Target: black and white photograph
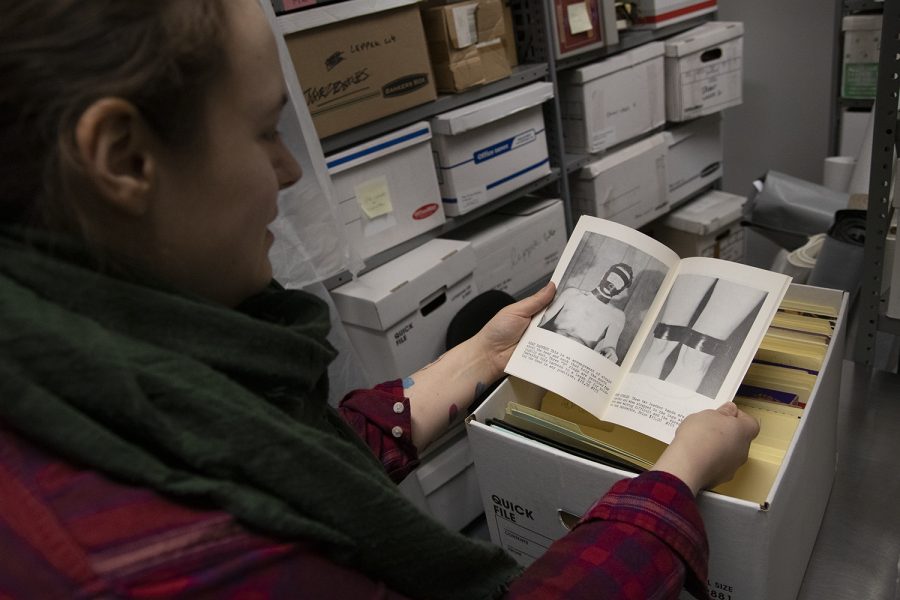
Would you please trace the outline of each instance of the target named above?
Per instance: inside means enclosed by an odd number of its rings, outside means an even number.
[[[636,360],[633,371],[698,393],[709,398],[715,398],[767,295],[765,291],[716,277],[694,274],[685,274],[677,277],[654,325]]]
[[[556,298],[543,315],[539,327],[574,340],[593,350],[618,365],[630,348],[635,335],[666,275],[666,266],[654,257],[624,242],[594,232],[585,232],[558,286]]]

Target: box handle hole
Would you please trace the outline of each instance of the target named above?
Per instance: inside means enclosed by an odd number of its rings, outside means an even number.
[[[715,48],[706,51],[701,54],[701,62],[707,62],[715,60],[720,59],[722,55],[722,51],[721,48]]]
[[[443,287],[420,303],[420,311],[422,316],[426,316],[438,308],[446,302],[446,287]]]
[[[701,178],[706,177],[712,174],[718,170],[720,166],[720,162],[717,161],[711,164],[704,168],[701,172]]]
[[[560,522],[567,530],[571,531],[573,527],[577,524],[581,517],[563,509],[558,509],[557,511]]]

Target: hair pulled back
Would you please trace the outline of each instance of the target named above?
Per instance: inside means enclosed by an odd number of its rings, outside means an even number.
[[[71,205],[78,185],[83,185],[83,170],[75,150],[74,133],[80,116],[93,102],[105,97],[119,97],[132,103],[163,142],[175,147],[188,147],[197,142],[203,121],[205,93],[226,67],[225,43],[227,20],[222,0],[43,0],[39,2],[0,0],[0,125],[0,224],[21,224],[58,229],[78,227]]]

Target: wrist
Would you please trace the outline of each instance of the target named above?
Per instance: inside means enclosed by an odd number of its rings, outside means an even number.
[[[490,385],[500,378],[503,374],[504,365],[497,364],[496,358],[491,346],[487,342],[483,340],[483,336],[479,333],[466,342],[473,344],[465,349],[473,359],[473,372],[478,382],[486,386]]]
[[[696,471],[691,465],[684,461],[679,460],[675,457],[667,456],[665,452],[651,469],[653,471],[660,471],[665,472],[681,480],[690,490],[695,497],[704,488],[704,483],[698,475]]]

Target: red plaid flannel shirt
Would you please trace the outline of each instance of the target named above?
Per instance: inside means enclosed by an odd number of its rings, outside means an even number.
[[[0,600],[21,598],[124,597],[248,598],[385,599],[402,598],[379,582],[322,558],[310,545],[273,540],[247,531],[224,512],[198,510],[174,503],[152,491],[112,482],[101,474],[64,461],[0,425],[0,584]],[[594,506],[570,534],[557,542],[513,583],[507,598],[676,598],[687,575],[691,590],[702,593],[708,552],[703,527],[690,492],[678,479],[663,473],[650,473],[619,482]],[[417,452],[410,439],[409,404],[398,381],[355,392],[343,401],[339,412],[367,442],[396,482],[417,465]]]

